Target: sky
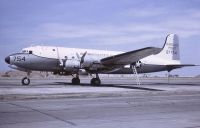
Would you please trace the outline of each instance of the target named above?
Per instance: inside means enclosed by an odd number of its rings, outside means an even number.
[[[96,49],[122,51],[131,51],[140,48],[152,46],[155,47],[162,47],[164,43],[166,36],[171,33],[175,33],[178,34],[180,42],[181,62],[187,64],[200,64],[200,5],[200,0],[133,0],[11,0],[0,0],[0,71],[4,71],[9,70],[8,66],[4,61],[5,57],[12,53],[18,52],[23,48],[36,45],[45,45],[69,47],[74,47],[92,49]],[[200,74],[200,67],[188,67],[172,71],[173,74],[177,74],[185,76],[190,75],[194,76]]]

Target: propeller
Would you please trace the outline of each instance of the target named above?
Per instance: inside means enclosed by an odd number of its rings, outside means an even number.
[[[77,52],[76,55],[77,57],[80,61],[80,68],[82,68],[82,63],[84,63],[84,59],[87,53],[87,51],[85,52],[84,53],[81,58],[80,56]]]

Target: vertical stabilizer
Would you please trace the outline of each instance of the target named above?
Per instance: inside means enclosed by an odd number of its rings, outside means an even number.
[[[164,45],[160,53],[159,53],[156,55],[162,58],[167,60],[171,60],[180,61],[180,57],[179,46],[179,40],[177,35],[175,34],[169,34],[166,38],[165,44]]]

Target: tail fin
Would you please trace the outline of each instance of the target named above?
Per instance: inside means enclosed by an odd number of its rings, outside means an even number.
[[[165,44],[164,45],[160,53],[157,54],[157,56],[164,58],[162,59],[171,60],[180,61],[180,57],[179,46],[179,40],[177,35],[175,34],[169,34],[166,38]]]

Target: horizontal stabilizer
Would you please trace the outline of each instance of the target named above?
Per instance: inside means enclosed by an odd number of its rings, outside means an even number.
[[[166,65],[169,72],[170,71],[174,69],[185,67],[196,66],[200,66],[200,65],[190,64],[180,64],[176,65]]]

